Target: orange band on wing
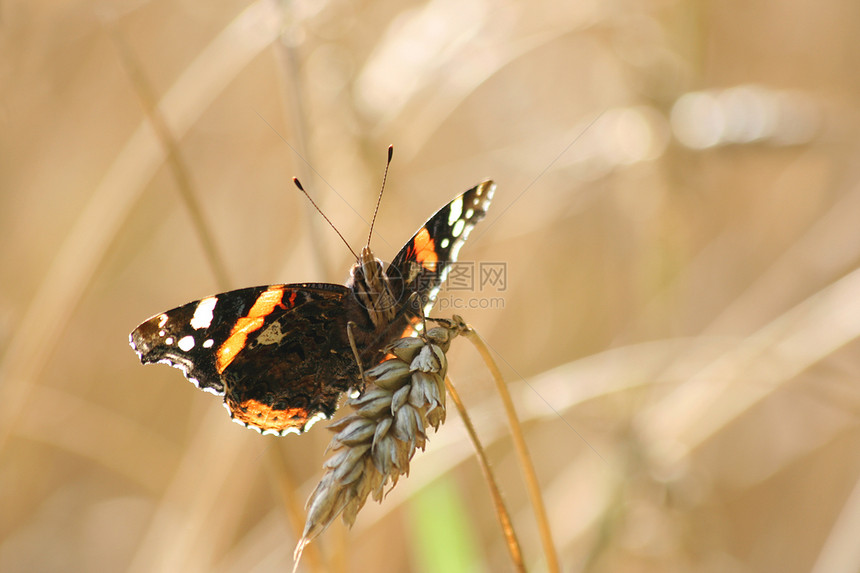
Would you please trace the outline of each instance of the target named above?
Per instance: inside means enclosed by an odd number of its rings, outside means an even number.
[[[246,346],[248,335],[262,327],[266,317],[272,313],[276,307],[285,308],[282,303],[284,291],[283,287],[275,287],[262,292],[245,317],[239,319],[233,327],[229,336],[226,340],[217,350],[216,369],[220,374],[232,362],[235,356]]]
[[[435,250],[435,242],[430,236],[429,231],[423,227],[415,237],[413,242],[416,253],[416,259],[427,271],[435,272],[438,260],[438,256]]]
[[[300,431],[309,420],[309,412],[303,408],[289,408],[282,410],[275,410],[270,406],[253,399],[248,399],[239,404],[231,404],[231,411],[234,418],[264,431],[269,430],[280,432],[292,428]]]

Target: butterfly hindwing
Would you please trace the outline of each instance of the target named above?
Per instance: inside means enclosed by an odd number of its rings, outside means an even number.
[[[362,311],[356,303],[352,291],[343,285],[317,284],[290,290],[285,297],[289,310],[267,316],[261,327],[250,334],[229,364],[224,365],[222,375],[227,388],[225,402],[235,421],[267,433],[281,434],[306,431],[316,420],[331,417],[335,412],[340,395],[349,388],[359,385],[359,371],[347,336],[348,322],[363,323]]]
[[[429,315],[441,287],[458,258],[460,250],[474,227],[485,215],[495,190],[495,184],[491,181],[485,181],[455,198],[433,215],[406,244],[396,256],[386,272],[395,289],[397,299],[403,301],[413,293],[417,293],[419,310]]]

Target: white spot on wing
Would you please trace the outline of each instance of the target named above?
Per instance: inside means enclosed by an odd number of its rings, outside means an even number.
[[[214,345],[214,341],[213,339],[209,339],[203,342],[203,348],[210,348]]]
[[[471,219],[474,215],[474,211],[472,208],[468,208],[470,209],[467,209],[465,216],[466,219]]]
[[[453,246],[449,257],[449,261],[454,262],[458,260],[459,253],[465,243],[462,239],[458,241],[455,241]]]
[[[130,347],[134,350],[137,355],[139,360],[143,360],[142,352],[136,347],[133,336],[133,332],[129,336],[129,343]]]
[[[213,311],[217,303],[217,297],[208,297],[203,299],[198,303],[193,316],[190,322],[190,324],[195,330],[209,327],[213,319]]]
[[[449,205],[450,210],[448,218],[448,225],[454,225],[455,223],[460,217],[462,213],[463,205],[463,197],[459,197],[452,201]]]
[[[315,423],[321,420],[326,419],[325,413],[320,412],[310,418],[305,425],[303,429],[305,431],[309,430]]]
[[[452,236],[459,237],[463,230],[465,226],[465,220],[460,219],[457,220],[452,229]]]
[[[162,314],[158,316],[159,320],[158,327],[161,328],[165,325],[168,319],[168,318],[167,314]]]
[[[496,184],[490,181],[486,181],[485,184],[486,184],[487,192],[487,202],[486,204],[488,205],[490,200],[492,199],[496,188]]]
[[[199,389],[217,396],[223,396],[224,392],[211,387],[203,387],[198,380],[190,375],[190,371],[193,366],[190,362],[176,355],[171,355],[171,356],[157,361],[157,363],[166,364],[177,369],[181,370],[184,376]]]
[[[423,308],[423,312],[425,315],[429,315],[435,303],[436,299],[441,287],[435,287],[428,293],[427,298],[428,301]],[[415,326],[421,326],[420,324]]]
[[[195,345],[195,341],[192,336],[188,335],[179,340],[177,344],[180,349],[186,352],[190,351]]]
[[[238,418],[232,416],[232,411],[231,413],[231,419],[236,423],[243,427],[253,429],[259,432],[260,432],[260,429],[249,425],[247,424],[243,421]],[[228,410],[229,412],[229,407],[228,407],[225,402],[225,406]]]
[[[167,337],[164,342],[165,342],[166,345],[172,345],[174,341],[173,337]]]
[[[442,239],[442,240],[440,243],[441,248],[443,248],[443,249],[448,247],[450,243],[449,239],[446,237]]]

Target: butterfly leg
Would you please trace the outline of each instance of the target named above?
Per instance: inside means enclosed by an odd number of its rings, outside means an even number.
[[[426,332],[427,328],[426,321],[428,317],[424,314],[418,302],[419,298],[419,294],[416,292],[412,292],[403,307],[405,313],[410,313],[417,318],[421,319],[421,325],[414,325],[415,330],[418,332]]]
[[[353,352],[359,370],[360,378],[362,382],[366,382],[361,359],[354,339],[353,330],[356,326],[356,323],[350,320],[347,325],[347,332],[350,345]]]

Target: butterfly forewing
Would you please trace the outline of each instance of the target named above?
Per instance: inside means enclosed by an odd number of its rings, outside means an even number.
[[[338,395],[355,382],[354,362],[349,355],[337,355],[332,350],[345,346],[345,312],[352,307],[346,303],[352,294],[345,286],[330,284],[295,284],[262,286],[226,292],[184,305],[151,318],[136,328],[130,336],[130,343],[138,353],[142,363],[164,363],[178,368],[199,388],[225,397],[225,402],[235,420],[265,432],[280,433],[303,430],[321,414],[329,416],[335,411]]]
[[[201,389],[220,395],[224,393],[223,382],[215,364],[216,352],[228,339],[238,317],[244,317],[261,294],[271,287],[251,287],[204,298],[154,316],[137,327],[130,335],[130,344],[138,354],[143,364],[164,363],[182,370],[186,377]]]
[[[405,300],[413,293],[417,293],[418,307],[425,315],[430,313],[441,287],[459,256],[459,252],[475,225],[484,218],[495,191],[495,184],[491,181],[485,181],[455,198],[431,217],[407,243],[394,259],[386,273],[397,290],[395,294],[398,300]]]

